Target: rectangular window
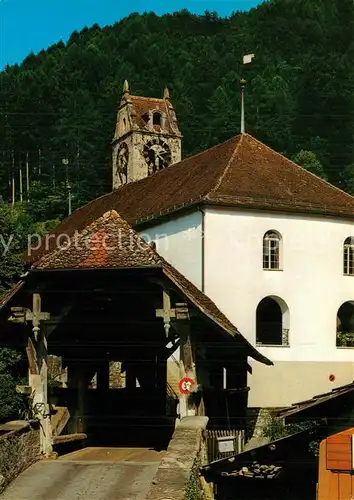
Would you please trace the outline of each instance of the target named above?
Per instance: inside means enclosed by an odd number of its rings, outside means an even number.
[[[263,244],[263,269],[279,269],[279,240],[274,238],[265,237]]]
[[[350,244],[346,245],[344,245],[344,274],[347,275],[354,275],[354,245]]]

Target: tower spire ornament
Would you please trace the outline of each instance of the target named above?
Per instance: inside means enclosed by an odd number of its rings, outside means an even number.
[[[170,99],[170,96],[168,87],[165,87],[164,91],[163,98],[166,100]]]

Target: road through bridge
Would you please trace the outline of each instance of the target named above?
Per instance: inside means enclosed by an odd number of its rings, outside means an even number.
[[[3,500],[116,500],[144,500],[160,462],[166,452],[143,448],[98,448],[90,447],[63,456],[56,460],[42,460],[34,464],[17,478],[0,497]]]

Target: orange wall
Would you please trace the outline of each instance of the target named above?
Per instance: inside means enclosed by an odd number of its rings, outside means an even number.
[[[354,429],[348,429],[348,430],[337,434],[322,441],[320,445],[319,467],[318,494],[317,500],[354,500],[354,472],[351,468],[352,461],[351,452],[351,435],[354,434]],[[336,468],[342,470],[330,470]]]

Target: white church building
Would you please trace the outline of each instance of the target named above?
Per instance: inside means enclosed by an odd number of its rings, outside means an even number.
[[[249,371],[249,406],[258,407],[285,406],[352,382],[354,378],[354,198],[295,164],[246,133],[234,136],[225,142],[181,161],[181,135],[167,88],[162,99],[143,98],[131,95],[126,81],[117,117],[117,123],[113,141],[113,192],[89,203],[89,211],[113,208],[149,241],[154,241],[158,252],[184,275],[211,298],[246,338],[263,354],[274,362],[274,367],[252,362]]]

